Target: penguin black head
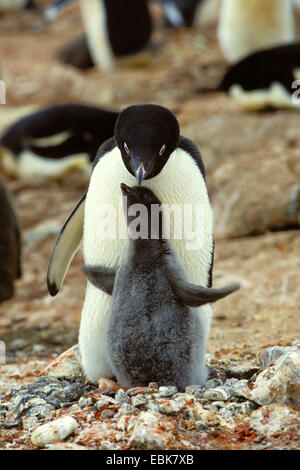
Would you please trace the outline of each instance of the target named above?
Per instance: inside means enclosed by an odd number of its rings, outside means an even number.
[[[115,137],[122,156],[123,161],[128,171],[136,177],[139,185],[141,184],[143,179],[149,179],[159,174],[166,163],[171,154],[176,148],[178,144],[180,133],[178,121],[172,113],[167,109],[158,105],[147,104],[130,106],[121,112],[117,120],[115,128]]]
[[[157,212],[157,218],[153,217],[152,208],[153,204],[158,209],[160,208],[161,203],[154,193],[150,189],[140,186],[129,187],[123,183],[120,184],[124,199],[126,196],[126,206],[124,203],[124,211],[127,218],[127,224],[130,230],[130,224],[135,221],[134,226],[136,229],[136,223],[138,222],[139,229],[137,233],[138,237],[134,236],[131,238],[152,238],[157,239],[162,237],[162,212],[159,210]],[[141,211],[141,205],[145,207],[145,212]],[[132,207],[137,204],[136,208]]]

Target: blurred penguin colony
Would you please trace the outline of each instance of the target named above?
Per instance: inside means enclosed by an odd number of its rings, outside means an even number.
[[[224,60],[224,74],[214,88],[215,93],[225,93],[246,111],[282,108],[298,108],[297,82],[300,78],[300,45],[298,41],[300,26],[300,2],[296,0],[83,0],[58,0],[54,2],[34,0],[0,0],[0,15],[19,18],[29,11],[41,18],[45,29],[77,5],[82,23],[82,33],[67,43],[62,44],[55,53],[57,62],[83,71],[93,69],[108,76],[122,64],[122,68],[144,52],[159,54],[151,39],[156,31],[189,28],[198,31],[209,26],[215,27],[216,39]],[[14,280],[21,276],[20,259],[20,239],[16,211],[10,194],[5,186],[6,178],[26,179],[31,177],[59,178],[72,169],[79,168],[89,171],[100,146],[113,136],[116,122],[122,109],[108,109],[95,104],[58,102],[35,110],[6,126],[0,137],[1,196],[0,213],[0,249],[5,255],[0,258],[0,302],[14,296]],[[1,70],[5,70],[5,63],[1,63]]]
[[[145,180],[162,202],[173,202],[177,197],[182,203],[186,183],[179,177],[185,172],[191,176],[190,192],[195,199],[205,203],[205,215],[207,219],[206,254],[182,254],[182,247],[179,243],[175,250],[188,262],[192,282],[203,290],[212,288],[212,276],[214,249],[212,213],[206,188],[206,174],[200,154],[193,142],[181,136],[176,119],[159,106],[134,109],[111,108],[100,103],[70,102],[57,101],[39,107],[4,126],[0,139],[0,166],[2,178],[0,188],[0,302],[12,298],[15,293],[15,282],[26,270],[26,265],[21,267],[22,235],[13,199],[8,187],[11,180],[24,181],[35,178],[60,179],[76,168],[91,175],[90,186],[63,226],[51,257],[48,274],[48,287],[51,295],[56,295],[63,283],[66,273],[83,238],[85,261],[92,272],[98,254],[104,264],[117,263],[124,253],[123,246],[116,245],[113,257],[109,247],[101,253],[96,246],[95,232],[97,223],[92,209],[98,196],[105,202],[120,197],[119,185],[139,185]],[[153,37],[163,31],[172,31],[161,41],[171,41],[176,31],[187,30],[198,32],[210,27],[222,57],[223,71],[217,82],[207,87],[207,95],[212,92],[225,96],[230,107],[232,102],[246,113],[283,108],[297,110],[299,106],[298,91],[300,76],[300,44],[298,40],[300,24],[300,2],[295,0],[59,0],[55,2],[32,0],[0,0],[0,17],[20,18],[29,12],[39,19],[45,30],[77,7],[82,27],[81,32],[55,50],[55,60],[62,66],[86,74],[92,71],[109,80],[121,68],[131,67],[140,62],[146,68],[147,55],[160,54],[160,44],[153,41]],[[106,352],[98,348],[105,328],[104,320],[94,327],[91,320],[96,309],[105,302],[100,290],[88,283],[79,339],[84,369],[88,378],[94,382],[102,375],[112,375],[104,357]],[[203,359],[210,326],[211,311],[205,307],[205,323],[200,355]],[[166,164],[174,176],[178,186],[173,188],[162,170]],[[197,303],[188,297],[189,306],[208,304],[213,297],[211,292]],[[150,148],[157,146],[158,161],[145,150],[146,143]],[[187,295],[176,275],[174,284],[180,284],[180,292]],[[172,163],[172,153],[176,151],[177,167]],[[127,175],[130,181],[118,181],[119,176]],[[157,136],[153,130],[158,128],[165,134]],[[159,174],[163,183],[152,183]],[[111,156],[111,167],[106,162],[108,152]],[[201,382],[205,382],[206,374],[204,365]]]

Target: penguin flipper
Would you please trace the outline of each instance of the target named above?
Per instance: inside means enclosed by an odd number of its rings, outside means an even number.
[[[88,266],[84,265],[82,269],[85,274],[90,282],[95,286],[99,288],[109,295],[112,295],[115,279],[117,268],[109,268],[101,266]]]
[[[64,224],[56,241],[51,257],[48,269],[47,278],[47,286],[51,296],[55,296],[59,291],[61,287],[72,260],[78,250],[83,234],[84,213],[86,193],[85,193],[80,200]]]
[[[180,279],[176,279],[171,283],[174,291],[182,303],[188,306],[194,307],[198,307],[205,304],[214,302],[227,296],[240,288],[240,284],[233,284],[219,289],[215,288],[205,287],[199,286],[192,284]]]

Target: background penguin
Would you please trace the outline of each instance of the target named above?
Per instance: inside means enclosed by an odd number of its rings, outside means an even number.
[[[0,13],[4,12],[13,11],[17,10],[34,8],[37,4],[32,0],[0,0]]]
[[[81,68],[86,69],[95,64],[100,70],[108,72],[112,70],[115,62],[115,58],[126,57],[137,53],[143,50],[149,43],[152,31],[152,21],[147,2],[147,0],[128,0],[125,2],[122,0],[81,0],[80,3],[85,32],[85,37],[76,38],[72,43],[65,46],[59,51],[58,56],[59,60],[65,63]]]
[[[299,62],[298,58],[300,47],[297,43],[293,42],[296,38],[295,22],[296,17],[294,0],[250,0],[246,2],[242,0],[222,0],[218,30],[218,37],[220,45],[226,59],[232,63],[221,82],[219,89],[226,92],[244,108],[248,110],[257,110],[265,108],[289,108],[299,106],[298,102],[291,97],[295,92],[293,82],[299,78]]]
[[[295,15],[292,0],[222,0],[217,34],[221,49],[226,60],[230,63],[235,63],[253,52],[271,47],[293,42],[295,39]]]
[[[160,202],[150,190],[139,186],[131,188],[121,183],[128,228],[138,217],[139,210],[134,211],[134,206],[144,207],[147,212],[145,227],[140,227],[139,232],[132,238],[129,230],[129,248],[126,256],[118,270],[99,266],[85,266],[83,270],[91,283],[113,297],[108,321],[106,337],[107,354],[118,384],[127,387],[146,386],[151,382],[155,382],[159,385],[175,385],[179,391],[184,391],[185,387],[192,384],[204,385],[207,377],[205,351],[203,318],[197,314],[195,308],[224,297],[240,287],[235,285],[220,289],[205,288],[188,283],[183,269],[169,243],[163,236],[163,212],[159,213],[157,221],[151,214],[152,204],[161,209]]]
[[[256,110],[268,107],[279,108],[300,108],[299,93],[297,94],[296,90],[300,85],[294,80],[300,80],[300,43],[295,43],[264,50],[254,53],[229,68],[224,77],[220,85],[220,90],[226,92],[244,108],[251,110]]]
[[[107,139],[113,135],[115,122],[118,116],[117,112],[109,111],[95,106],[73,103],[67,103],[48,107],[23,117],[11,125],[0,137],[0,145],[9,151],[13,158],[12,172],[19,176],[41,175],[51,177],[60,176],[70,169],[76,167],[84,167],[95,158],[99,146]],[[4,159],[4,166],[7,165],[8,172],[10,162],[6,164]]]
[[[170,235],[171,245],[184,264],[189,281],[204,286],[211,286],[214,244],[213,235],[213,215],[209,200],[206,186],[204,165],[198,150],[193,142],[181,136],[178,123],[174,115],[166,108],[156,105],[147,104],[127,107],[119,116],[116,124],[114,137],[105,142],[100,148],[94,163],[88,190],[79,202],[64,225],[58,238],[51,257],[48,272],[48,288],[51,295],[56,295],[62,284],[72,258],[76,252],[83,236],[83,251],[85,265],[104,265],[112,268],[118,266],[126,254],[128,240],[122,235],[128,233],[122,216],[117,222],[115,216],[122,208],[119,186],[122,181],[129,186],[135,185],[137,180],[146,187],[154,191],[161,202],[170,206],[188,204],[194,207],[201,207],[201,220],[197,219],[193,213],[192,221],[196,231],[201,232],[201,247],[196,250],[189,246],[186,234],[182,234],[181,239],[177,239],[172,231]],[[111,298],[88,282],[79,331],[79,341],[84,371],[89,381],[96,382],[101,375],[109,377],[113,375],[106,353],[103,340]],[[209,333],[212,314],[210,304],[200,308],[203,319],[203,344],[206,344]],[[118,234],[114,237],[105,238],[105,225],[113,226],[114,220],[118,225]],[[107,213],[103,214],[103,209],[107,208]]]
[[[0,302],[12,298],[14,294],[14,280],[21,278],[21,247],[20,232],[17,218],[12,198],[3,180],[0,179]]]

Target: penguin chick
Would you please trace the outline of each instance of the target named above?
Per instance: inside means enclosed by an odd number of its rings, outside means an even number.
[[[222,0],[217,35],[221,49],[226,60],[230,63],[235,63],[250,54],[254,52],[275,46],[293,42],[295,39],[295,17],[292,0]]]
[[[12,198],[4,182],[0,178],[0,302],[12,298],[14,294],[14,280],[21,278],[21,262],[20,258],[21,254],[21,249],[20,232],[18,222],[13,203]]]
[[[119,384],[126,387],[145,386],[152,380],[160,385],[175,385],[181,392],[190,384],[204,385],[207,376],[205,360],[205,348],[203,319],[196,312],[195,308],[218,300],[237,290],[240,286],[234,285],[219,289],[201,287],[187,282],[182,265],[171,248],[167,239],[163,238],[163,215],[160,207],[161,203],[151,190],[137,186],[131,188],[121,183],[127,222],[129,239],[129,247],[126,257],[118,269],[105,268],[101,266],[85,266],[83,270],[91,283],[113,297],[107,326],[106,339],[107,353],[115,376]],[[134,232],[132,226],[136,226],[137,218],[136,213],[140,213],[143,205],[145,218],[138,217],[140,232]],[[160,209],[155,219],[152,212],[155,207]]]
[[[300,43],[295,43],[267,49],[252,54],[230,67],[223,78],[219,88],[220,90],[228,93],[243,108],[251,111],[267,108],[299,108],[300,106],[298,89],[300,76]]]
[[[15,167],[13,172],[20,176],[27,176],[40,175],[48,177],[59,176],[74,167],[87,167],[89,161],[93,161],[100,145],[113,135],[115,122],[119,113],[95,106],[78,103],[65,103],[44,108],[23,117],[9,126],[0,138],[0,146],[8,150]]]

